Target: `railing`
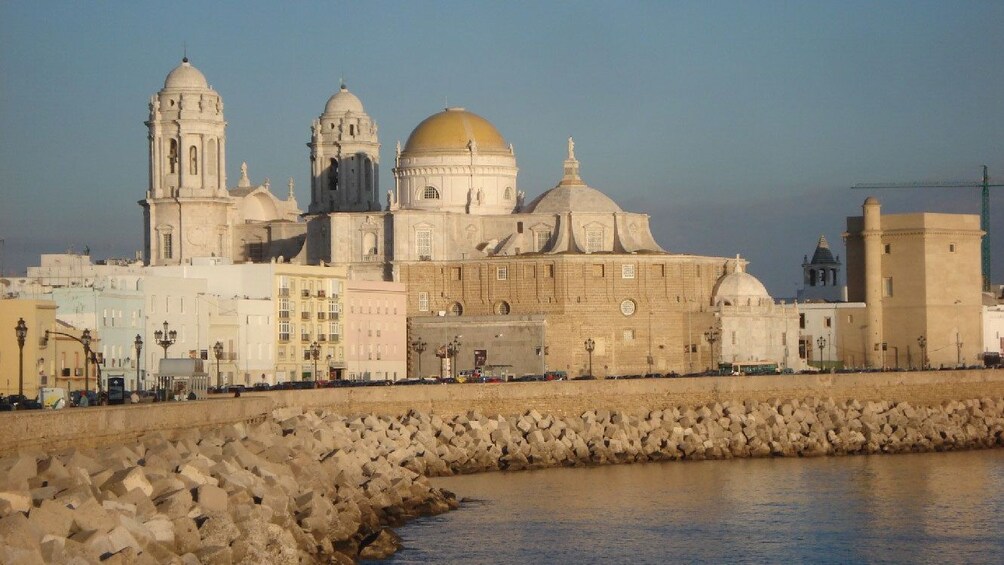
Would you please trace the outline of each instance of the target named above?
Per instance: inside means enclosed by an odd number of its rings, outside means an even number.
[[[325,342],[326,340],[326,335],[324,334],[319,334],[318,337],[318,342]]]
[[[304,298],[309,298],[310,296],[310,291],[307,289],[303,289],[301,292],[301,296]]]
[[[340,334],[329,334],[329,341],[332,342],[339,342],[340,340]]]
[[[280,311],[279,314],[279,319],[290,319],[290,312],[288,311]]]
[[[317,316],[318,320],[325,320],[326,318],[326,313],[322,311],[321,311],[317,313]]]
[[[310,320],[310,313],[308,312],[301,312],[301,320],[307,321],[305,320]]]
[[[330,312],[328,315],[331,320],[338,320],[339,318],[340,317],[338,312]]]
[[[290,341],[290,337],[289,333],[285,334],[280,333],[279,336],[279,341],[285,343],[289,342]]]
[[[301,342],[305,342],[304,343],[312,341],[309,334],[301,334]]]
[[[317,297],[320,298],[325,298],[326,296],[326,291],[324,290],[318,290],[317,293]]]

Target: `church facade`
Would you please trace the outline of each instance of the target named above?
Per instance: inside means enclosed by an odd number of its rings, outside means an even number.
[[[437,374],[443,369],[447,343],[463,344],[451,372],[489,364],[514,375],[552,370],[605,376],[659,372],[697,372],[716,367],[720,361],[753,360],[795,367],[798,351],[786,345],[790,324],[799,318],[793,306],[775,305],[764,290],[753,302],[737,303],[752,298],[729,296],[719,283],[732,275],[750,278],[742,258],[708,257],[666,251],[653,238],[648,214],[628,211],[583,180],[571,137],[557,184],[529,202],[519,183],[515,149],[489,120],[462,108],[448,108],[421,121],[404,144],[395,144],[392,188],[384,196],[379,188],[381,147],[376,121],[368,115],[360,99],[342,85],[312,124],[309,142],[311,177],[309,206],[299,222],[291,185],[286,201],[273,197],[267,184],[252,188],[245,172],[238,188],[225,188],[225,137],[221,98],[186,60],[168,75],[164,88],[150,102],[150,187],[144,202],[147,264],[182,264],[197,256],[223,256],[238,262],[278,261],[345,267],[350,280],[403,282],[407,287],[409,374]],[[759,325],[754,332],[725,326],[755,319]],[[425,343],[426,355],[411,345]]]

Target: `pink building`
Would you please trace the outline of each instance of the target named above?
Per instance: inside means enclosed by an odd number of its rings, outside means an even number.
[[[346,282],[345,306],[348,312],[345,317],[346,373],[348,380],[395,381],[407,378],[408,345],[407,340],[407,292],[405,284],[392,282],[351,280]]]

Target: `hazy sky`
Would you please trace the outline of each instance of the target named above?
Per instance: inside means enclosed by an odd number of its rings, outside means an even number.
[[[668,251],[745,257],[774,296],[792,296],[801,279],[801,263],[823,233],[842,258],[845,216],[858,214],[867,193],[847,188],[856,182],[943,179],[979,180],[983,164],[1004,181],[1004,2],[351,2],[26,2],[3,0],[0,7],[0,269],[20,274],[42,254],[89,248],[95,258],[131,256],[143,246],[141,200],[147,187],[147,103],[186,51],[226,103],[228,182],[235,186],[244,160],[255,183],[269,176],[274,190],[284,195],[287,177],[295,178],[300,207],[308,205],[308,130],[343,77],[380,127],[383,193],[392,186],[393,149],[419,122],[449,103],[485,116],[516,148],[520,186],[530,200],[560,180],[567,136],[574,136],[583,179],[629,210],[650,213],[655,238]],[[877,193],[885,212],[937,211],[979,213],[977,189],[889,191]],[[1004,282],[1004,200],[991,198],[999,213],[992,223],[996,282]]]

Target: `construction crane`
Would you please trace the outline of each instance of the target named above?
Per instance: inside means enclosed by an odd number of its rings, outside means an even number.
[[[1004,184],[991,184],[987,166],[983,165],[983,182],[953,181],[939,181],[931,182],[927,181],[900,183],[861,183],[853,185],[851,189],[880,189],[903,188],[982,188],[980,223],[981,229],[984,233],[981,244],[981,259],[983,290],[990,291],[991,261],[989,214],[989,188],[994,187],[1004,187]]]

